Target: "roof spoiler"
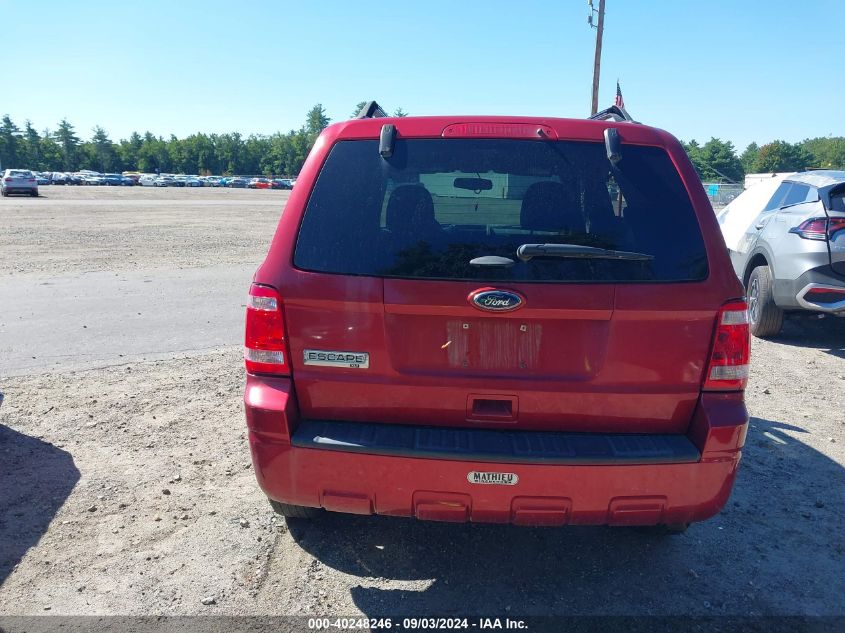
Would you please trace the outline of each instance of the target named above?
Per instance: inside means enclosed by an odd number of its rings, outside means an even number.
[[[388,115],[379,105],[376,101],[368,101],[359,112],[355,119],[380,118],[388,117]]]
[[[640,123],[635,121],[625,109],[616,105],[613,105],[587,118],[590,120],[609,120],[617,122],[621,122]]]

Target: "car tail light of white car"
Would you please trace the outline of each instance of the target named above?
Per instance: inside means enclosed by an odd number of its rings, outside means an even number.
[[[789,232],[795,234],[804,239],[823,241],[832,238],[834,234],[841,230],[845,230],[845,217],[829,218],[812,218],[802,222],[799,226],[791,228]]]

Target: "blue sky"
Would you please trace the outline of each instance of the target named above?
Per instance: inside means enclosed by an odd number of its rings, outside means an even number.
[[[40,131],[66,117],[86,139],[94,125],[102,125],[116,141],[134,130],[183,136],[196,131],[266,133],[300,127],[310,106],[320,101],[333,121],[347,118],[357,102],[374,98],[391,110],[399,105],[411,114],[506,114],[579,117],[588,114],[595,32],[587,26],[587,0],[422,2],[241,2],[195,1],[89,2],[0,0],[4,24],[22,27],[4,30],[0,48],[4,71],[29,78],[23,83],[4,83],[0,91],[0,114],[8,113],[20,127],[28,117]],[[752,142],[845,134],[838,111],[845,98],[832,31],[825,42],[824,26],[845,23],[845,3],[841,0],[673,0],[608,0],[599,107],[611,105],[618,77],[628,109],[639,120],[668,130],[680,138],[704,141],[714,136],[733,141],[740,149]]]

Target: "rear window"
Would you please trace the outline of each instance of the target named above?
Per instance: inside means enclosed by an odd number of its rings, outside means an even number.
[[[785,196],[781,206],[790,206],[796,204],[802,203],[806,201],[810,201],[817,198],[817,194],[815,190],[809,186],[795,183]]]
[[[792,187],[792,183],[788,182],[782,182],[778,187],[762,211],[764,212],[773,210],[783,206],[783,201]]]
[[[669,157],[661,148],[623,145],[623,160],[613,168],[602,143],[480,139],[397,140],[392,158],[381,158],[376,140],[341,141],[334,145],[317,179],[305,211],[295,249],[294,263],[298,268],[317,272],[402,278],[542,282],[694,281],[708,275],[706,252],[697,219],[687,193]],[[647,260],[573,259],[543,256],[520,262],[515,253],[522,244],[568,244],[647,254]],[[510,257],[515,263],[510,267],[474,267],[469,261],[484,256]]]
[[[840,189],[830,194],[830,209],[834,211],[845,212],[845,189]]]
[[[32,172],[23,170],[9,170],[9,176],[14,177],[24,177],[29,178],[33,177]]]

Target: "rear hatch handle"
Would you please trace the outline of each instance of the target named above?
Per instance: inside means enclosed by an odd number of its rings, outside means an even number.
[[[511,267],[516,263],[512,259],[505,257],[490,255],[473,258],[469,263],[472,267],[498,267],[507,268]]]

